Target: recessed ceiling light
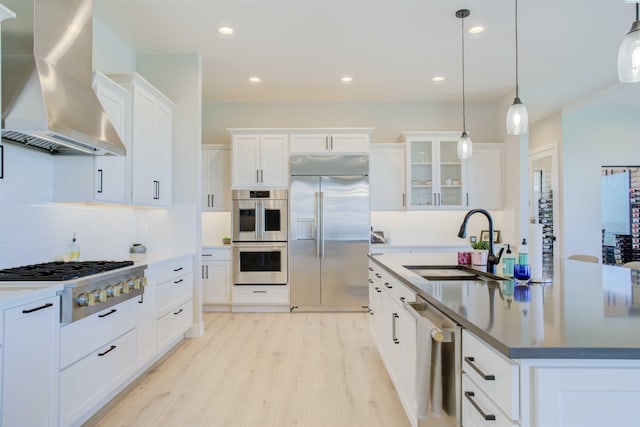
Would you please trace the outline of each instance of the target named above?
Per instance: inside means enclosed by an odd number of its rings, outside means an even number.
[[[223,35],[229,35],[233,34],[234,30],[232,28],[228,27],[220,27],[218,30],[219,33]]]
[[[436,82],[441,82],[445,80],[446,79],[442,76],[434,76],[432,79],[432,81],[438,83]]]
[[[345,83],[347,83],[352,82],[353,78],[349,76],[345,76],[341,78],[341,81]]]
[[[474,34],[476,34],[481,33],[485,31],[485,28],[481,26],[474,26],[469,29],[469,33]]]
[[[253,76],[249,78],[249,81],[253,83],[257,83],[261,82],[261,79],[259,77]]]

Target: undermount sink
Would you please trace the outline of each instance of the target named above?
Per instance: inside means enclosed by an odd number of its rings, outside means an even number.
[[[418,275],[430,281],[487,281],[506,280],[505,278],[489,273],[473,269],[469,267],[458,265],[431,265],[423,266],[405,265],[404,267]]]

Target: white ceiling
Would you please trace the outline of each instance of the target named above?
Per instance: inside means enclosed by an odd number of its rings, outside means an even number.
[[[95,15],[137,53],[156,54],[199,53],[203,59],[203,102],[408,102],[459,101],[461,97],[461,26],[454,14],[457,9],[468,8],[472,15],[465,20],[465,28],[481,24],[487,31],[477,35],[465,34],[466,52],[466,94],[469,102],[492,102],[512,94],[515,86],[514,0],[94,0]],[[534,118],[575,102],[592,93],[617,85],[616,61],[619,44],[634,20],[634,6],[622,0],[519,0],[520,96]],[[224,25],[234,28],[236,33],[226,37],[218,35],[217,28]],[[353,76],[352,84],[342,84],[339,78],[346,74]],[[252,75],[261,76],[262,83],[252,85],[247,79]],[[434,84],[430,79],[435,75],[446,76],[445,82]]]

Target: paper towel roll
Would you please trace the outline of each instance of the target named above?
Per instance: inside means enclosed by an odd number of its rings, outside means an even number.
[[[531,266],[531,280],[534,282],[541,282],[543,277],[542,260],[543,260],[542,253],[543,232],[542,228],[542,224],[529,224],[529,262]]]

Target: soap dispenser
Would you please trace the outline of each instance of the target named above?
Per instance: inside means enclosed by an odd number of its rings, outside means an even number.
[[[79,261],[80,257],[80,248],[76,238],[75,232],[73,235],[72,241],[69,246],[69,257],[70,261]]]
[[[508,277],[513,277],[515,260],[515,257],[510,248],[510,244],[507,244],[507,248],[504,256],[503,257],[503,266],[502,270],[503,276]]]
[[[528,255],[528,250],[527,241],[524,237],[518,251],[518,264],[520,264],[524,265],[529,264]]]

